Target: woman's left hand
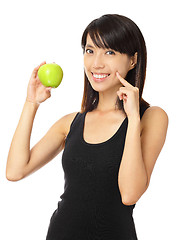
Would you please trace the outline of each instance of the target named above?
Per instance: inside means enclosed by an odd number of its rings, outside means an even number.
[[[117,90],[117,95],[118,95],[120,100],[123,100],[124,109],[126,113],[128,118],[136,117],[140,117],[139,112],[139,88],[133,86],[129,83],[123,78],[121,76],[117,71],[116,74],[118,78],[123,85],[125,87],[120,87],[118,91]]]

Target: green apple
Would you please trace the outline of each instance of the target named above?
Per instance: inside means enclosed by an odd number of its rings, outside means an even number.
[[[51,63],[49,64],[45,64],[40,67],[38,71],[38,76],[41,82],[44,86],[49,87],[57,88],[60,84],[62,80],[63,76],[63,71],[61,67],[55,63]]]

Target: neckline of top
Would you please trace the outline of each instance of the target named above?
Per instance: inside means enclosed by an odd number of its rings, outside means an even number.
[[[82,127],[81,130],[81,138],[82,142],[86,145],[93,146],[105,145],[104,144],[108,143],[114,139],[117,134],[118,136],[118,134],[122,128],[122,127],[127,120],[128,118],[127,116],[124,118],[119,127],[116,131],[110,138],[105,141],[98,143],[90,143],[85,141],[84,138],[84,133],[85,119],[87,112],[90,112],[88,111],[84,112],[83,113]]]

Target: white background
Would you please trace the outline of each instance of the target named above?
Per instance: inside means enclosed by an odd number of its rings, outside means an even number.
[[[10,1],[1,1],[0,8],[0,69],[1,75],[0,84],[0,144],[1,148],[0,153],[0,239],[5,240],[17,239],[22,240],[45,240],[50,218],[64,189],[64,175],[61,163],[61,153],[43,168],[23,180],[16,182],[11,182],[6,179],[5,172],[7,157],[11,141],[19,119],[26,97],[27,85],[33,69],[45,59],[47,63],[56,62],[63,68],[64,76],[62,83],[58,88],[51,91],[52,97],[40,105],[34,122],[31,140],[31,147],[46,133],[53,123],[66,114],[80,110],[83,93],[83,58],[81,46],[81,38],[83,31],[90,21],[107,13],[117,13],[131,18],[140,28],[145,38],[148,54],[147,75],[143,94],[143,98],[154,106],[159,106],[165,110],[169,117],[169,126],[165,144],[159,156],[153,171],[149,188],[139,200],[136,205],[133,215],[139,240],[171,240],[176,239],[175,226],[175,217],[176,213],[175,206],[176,199],[175,188],[176,179],[175,170],[175,143],[176,129],[175,122],[176,118],[175,101],[175,61],[176,51],[175,44],[176,40],[175,33],[175,8],[174,1],[120,1],[114,0],[102,1],[61,1],[47,0],[26,1],[22,0]]]

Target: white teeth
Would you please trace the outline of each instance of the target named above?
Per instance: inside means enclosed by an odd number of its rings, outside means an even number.
[[[108,74],[104,75],[100,75],[94,74],[92,75],[96,78],[104,78],[108,76]]]

